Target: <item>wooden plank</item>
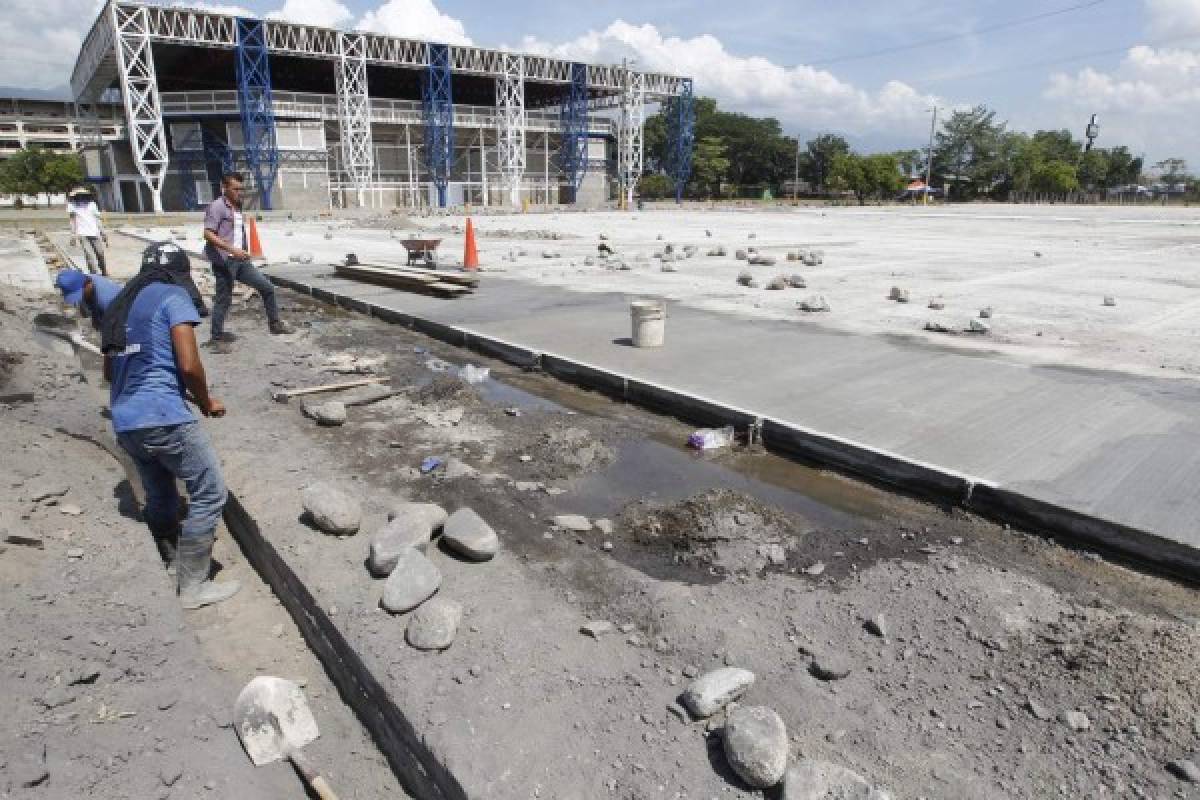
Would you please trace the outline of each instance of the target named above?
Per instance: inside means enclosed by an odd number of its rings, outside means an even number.
[[[410,265],[394,265],[377,262],[361,262],[357,267],[402,271],[417,274],[434,275],[442,281],[474,286],[479,284],[479,276],[468,273],[445,271]]]

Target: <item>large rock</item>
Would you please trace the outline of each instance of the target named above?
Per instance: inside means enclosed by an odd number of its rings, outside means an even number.
[[[707,718],[723,708],[729,703],[739,698],[753,685],[755,678],[754,674],[747,670],[731,667],[725,667],[706,673],[691,683],[683,693],[681,702],[695,718]]]
[[[591,531],[593,526],[591,521],[585,516],[574,514],[556,515],[553,520],[555,527],[562,530],[576,532],[587,532]]]
[[[748,784],[756,788],[770,788],[783,781],[788,760],[788,743],[785,725],[777,713],[768,708],[759,706],[742,706],[729,712],[724,729],[724,751],[731,768]]]
[[[448,547],[467,558],[478,561],[490,560],[499,550],[499,539],[494,530],[475,512],[469,508],[462,508],[450,515],[443,527],[443,539]]]
[[[423,553],[411,547],[399,556],[386,582],[380,604],[386,610],[392,613],[404,613],[417,607],[430,598],[440,586],[442,579],[440,571]]]
[[[391,519],[375,536],[371,543],[368,564],[370,571],[377,577],[385,577],[389,575],[404,551],[415,548],[424,552],[431,540],[434,532],[447,518],[446,512],[434,504],[413,503],[408,505],[412,510],[397,509],[390,514]]]
[[[788,770],[784,779],[782,800],[892,800],[887,792],[873,788],[867,781],[855,772],[835,764],[807,759],[801,759]]]
[[[304,406],[304,413],[314,419],[318,425],[331,427],[342,426],[347,420],[346,406],[340,401],[329,401],[324,403]]]
[[[410,518],[427,520],[432,531],[441,527],[446,521],[449,515],[442,507],[432,503],[410,502],[403,502],[390,509],[387,514],[387,519],[389,523],[402,518]]]
[[[444,650],[452,644],[463,614],[462,605],[455,601],[439,597],[431,600],[420,608],[409,621],[406,631],[406,639],[411,646],[423,650]]]
[[[361,505],[353,496],[329,484],[318,484],[305,489],[302,495],[303,506],[316,526],[326,532],[336,534],[354,534],[360,529],[362,514]]]

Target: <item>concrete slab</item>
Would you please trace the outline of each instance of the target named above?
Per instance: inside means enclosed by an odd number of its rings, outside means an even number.
[[[45,263],[32,237],[16,234],[0,234],[0,283],[28,290],[50,290],[52,286]]]

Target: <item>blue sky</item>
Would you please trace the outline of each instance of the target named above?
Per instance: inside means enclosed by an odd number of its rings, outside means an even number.
[[[805,136],[827,130],[842,132],[863,150],[920,146],[927,135],[929,106],[948,108],[984,103],[1019,130],[1066,127],[1080,133],[1089,113],[1101,114],[1102,145],[1123,143],[1152,161],[1175,155],[1186,157],[1200,170],[1200,149],[1194,133],[1200,122],[1200,0],[1074,0],[951,2],[944,0],[856,0],[850,3],[768,0],[742,4],[713,0],[609,0],[584,4],[529,0],[519,3],[474,0],[223,0],[206,4],[342,27],[359,27],[408,36],[537,50],[571,58],[619,61],[623,57],[634,57],[642,67],[694,75],[699,93],[716,96],[724,107],[779,117],[788,131]],[[46,53],[74,54],[73,47],[99,0],[42,0],[21,19],[0,22],[0,84],[46,86],[64,82],[69,66],[48,64],[33,73],[18,60],[23,50],[30,59],[52,60]],[[20,25],[35,29],[21,36]]]

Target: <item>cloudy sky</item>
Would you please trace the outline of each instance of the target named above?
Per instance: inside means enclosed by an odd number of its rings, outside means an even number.
[[[813,0],[761,0],[736,4],[723,0],[610,0],[582,3],[542,0],[241,0],[235,3],[191,3],[332,26],[365,29],[439,41],[531,50],[584,60],[635,59],[642,68],[692,75],[699,93],[715,96],[724,107],[779,118],[787,130],[805,137],[821,131],[841,132],[863,149],[920,147],[928,133],[929,108],[987,104],[1019,130],[1067,127],[1080,134],[1089,114],[1100,113],[1102,145],[1125,144],[1151,162],[1176,155],[1200,167],[1200,0],[856,0],[830,3]],[[96,0],[42,0],[12,4],[0,22],[0,86],[51,88],[65,85],[81,37],[100,6]]]

